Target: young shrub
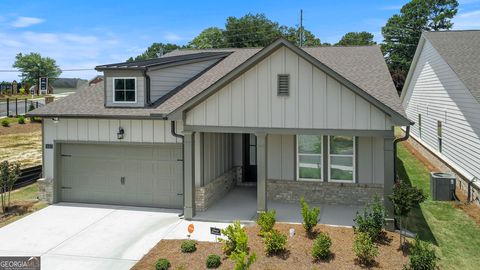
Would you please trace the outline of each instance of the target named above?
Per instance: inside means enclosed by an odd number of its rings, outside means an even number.
[[[257,222],[257,223],[260,227],[260,235],[264,235],[264,234],[269,232],[272,231],[276,221],[276,217],[275,219],[276,214],[275,210],[270,210],[272,211],[267,211],[260,214],[258,219]]]
[[[277,230],[273,230],[265,234],[264,243],[265,241],[265,250],[268,255],[279,254],[279,253],[284,251],[286,247],[287,237],[285,234],[283,234]]]
[[[186,240],[182,242],[181,247],[181,251],[184,253],[191,253],[195,251],[196,251],[196,241],[192,240]]]
[[[311,209],[310,209],[308,205],[305,201],[303,197],[302,197],[300,201],[301,207],[301,211],[303,218],[303,226],[307,232],[308,234],[312,234],[313,228],[317,225],[318,221],[318,217],[320,212],[320,209],[315,207]]]
[[[155,269],[158,270],[167,270],[171,267],[171,263],[167,259],[163,258],[159,258],[161,259],[158,259],[155,265]]]
[[[8,119],[4,119],[1,121],[1,125],[4,127],[9,127],[9,123]]]
[[[369,234],[372,239],[375,240],[379,237],[385,224],[385,209],[383,204],[376,195],[373,202],[369,204],[365,207],[361,213],[357,212],[356,217],[354,220],[355,224],[353,228],[355,232],[363,232]]]
[[[353,250],[355,254],[358,258],[360,263],[367,266],[371,266],[375,262],[375,258],[379,255],[378,248],[374,243],[371,238],[369,234],[364,232],[359,232],[355,234],[353,246]]]
[[[231,253],[230,258],[232,260],[236,263],[235,264],[234,270],[248,270],[252,264],[256,261],[256,255],[254,252],[252,255],[248,256],[248,255],[245,251],[239,252],[236,251]]]
[[[25,120],[24,116],[19,116],[18,119],[18,124],[25,124]]]
[[[206,266],[206,267],[210,269],[214,268],[218,268],[221,264],[221,260],[220,256],[215,254],[212,254],[207,257]]]
[[[331,239],[328,234],[321,232],[316,238],[314,241],[312,250],[312,254],[313,258],[323,260],[325,260],[329,258],[331,254],[331,250],[330,250],[332,243]]]
[[[35,107],[32,102],[31,102],[28,109],[29,112],[35,109]],[[35,117],[30,117],[30,122],[32,123],[36,121]]]
[[[246,233],[244,228],[242,228],[238,220],[231,225],[221,231],[224,236],[225,234],[226,239],[221,238],[219,241],[224,243],[223,249],[226,254],[230,254],[234,251],[239,252],[247,252],[248,237]]]
[[[414,244],[410,249],[409,264],[406,268],[412,270],[436,270],[436,264],[438,259],[436,255],[434,250],[429,243],[424,242],[416,238]]]

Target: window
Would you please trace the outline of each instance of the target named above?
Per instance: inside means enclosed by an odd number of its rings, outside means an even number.
[[[323,159],[322,156],[322,145],[323,137],[315,135],[297,135],[297,179],[302,180],[314,180],[321,181],[323,177],[322,170]]]
[[[442,136],[443,130],[442,123],[441,121],[437,121],[437,129],[438,145],[438,149],[441,154],[442,151]]]
[[[329,179],[333,182],[355,182],[355,137],[347,136],[329,136],[329,152],[328,159],[329,175]]]
[[[136,79],[134,78],[113,78],[113,86],[114,98],[114,102],[119,103],[135,103],[136,101]]]
[[[277,95],[280,96],[289,96],[289,75],[287,74],[278,74],[278,84]]]
[[[418,115],[418,125],[419,135],[421,139],[422,133],[422,120],[421,116],[423,115],[419,114]]]

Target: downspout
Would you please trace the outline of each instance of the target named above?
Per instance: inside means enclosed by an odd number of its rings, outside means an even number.
[[[403,137],[401,137],[394,140],[394,150],[393,148],[394,154],[394,165],[393,163],[394,179],[395,183],[397,183],[399,179],[398,180],[397,173],[397,167],[396,163],[397,157],[397,146],[399,142],[406,141],[410,136],[410,126],[408,126],[406,127],[405,136]]]
[[[171,121],[171,134],[176,138],[177,138],[181,139],[182,143],[182,160],[181,158],[182,164],[182,192],[183,204],[185,204],[185,185],[184,180],[185,182],[184,167],[184,136],[179,134],[176,132],[176,128],[175,121]],[[180,215],[179,213],[179,217],[182,217],[184,214],[184,209],[182,206],[182,211]],[[164,120],[166,120],[169,118],[165,117]]]
[[[148,70],[146,68],[144,71],[143,69],[143,74],[146,80],[146,88],[145,93],[146,97],[146,101],[145,101],[147,106],[150,106],[152,104],[151,99],[151,90],[150,81],[150,77],[147,73]]]

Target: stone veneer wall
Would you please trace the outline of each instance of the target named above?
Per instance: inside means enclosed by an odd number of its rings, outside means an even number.
[[[368,202],[371,202],[372,198],[376,195],[383,201],[383,185],[375,184],[338,183],[330,182],[298,181],[284,180],[268,180],[267,185],[267,198],[271,200],[297,203],[303,196],[307,202],[319,204],[356,205],[364,205]]]
[[[433,153],[411,136],[407,141],[416,151],[428,160],[431,164],[439,169],[443,172],[450,172],[454,173],[457,177],[456,185],[456,189],[462,191],[467,197],[468,193],[468,180],[461,174],[447,164],[435,154]],[[480,190],[479,186],[473,185],[471,187],[471,201],[480,206]],[[477,181],[477,185],[480,184]]]
[[[213,204],[227,194],[230,190],[234,188],[237,182],[237,181],[241,181],[242,173],[242,167],[235,167],[209,183],[203,187],[196,187],[195,192],[195,203],[196,211],[202,212],[206,210]]]
[[[40,178],[42,179],[38,179],[37,182],[39,186],[39,200],[45,201],[52,205],[53,201],[53,181],[52,179]]]

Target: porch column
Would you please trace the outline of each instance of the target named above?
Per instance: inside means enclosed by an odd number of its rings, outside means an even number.
[[[194,133],[190,131],[183,131],[184,138],[183,142],[184,152],[184,188],[184,215],[185,219],[191,219],[195,214],[195,183],[194,170],[195,172],[194,163]]]
[[[391,193],[392,194],[395,177],[394,174],[394,164],[395,160],[393,148],[393,144],[394,138],[392,133],[392,137],[384,137],[384,204],[386,212],[387,217],[387,221],[386,228],[390,230],[394,230],[394,221],[393,223],[394,216],[393,205],[388,197]]]
[[[267,191],[266,185],[267,179],[266,180],[267,174],[267,148],[266,150],[267,144],[267,133],[255,133],[257,140],[257,213],[264,212],[267,210],[267,195],[266,191]]]

